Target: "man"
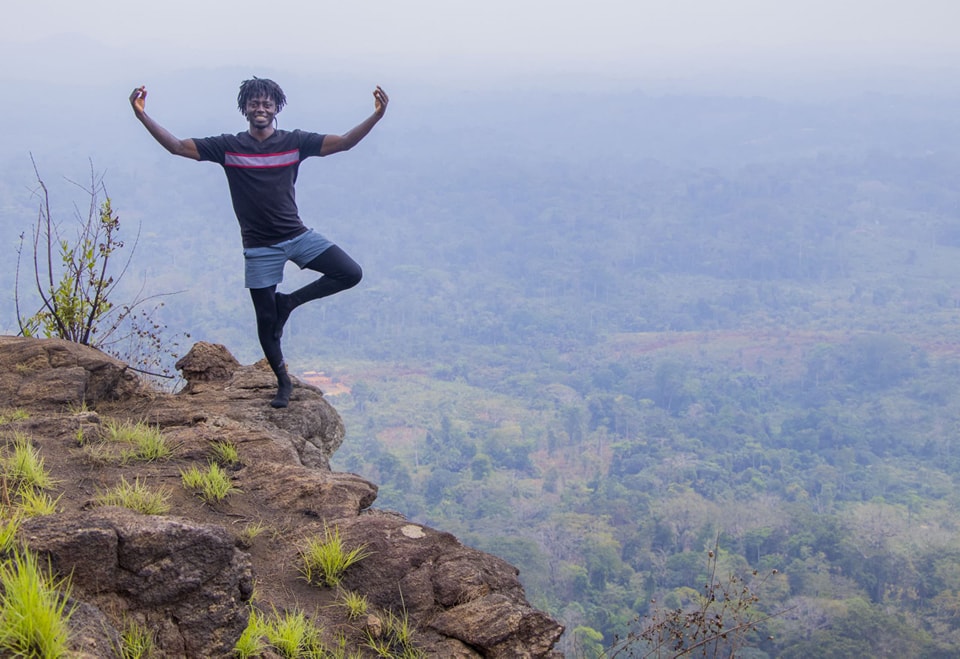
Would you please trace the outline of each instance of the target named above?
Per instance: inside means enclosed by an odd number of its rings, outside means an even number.
[[[134,113],[152,136],[170,153],[195,160],[216,162],[224,167],[236,216],[240,225],[245,263],[245,285],[250,291],[256,315],[258,337],[265,356],[277,378],[278,390],[270,405],[275,408],[287,407],[292,391],[292,384],[283,358],[280,341],[284,325],[293,309],[309,301],[331,295],[356,285],[362,277],[361,267],[340,248],[301,222],[295,200],[295,183],[300,162],[309,156],[324,156],[350,149],[362,140],[384,115],[389,99],[379,85],[373,92],[375,107],[372,115],[343,135],[327,135],[296,130],[284,131],[275,127],[275,119],[286,103],[285,94],[274,81],[255,77],[241,84],[237,102],[249,125],[243,133],[198,139],[178,139],[144,112],[147,92],[144,86],[136,88],[129,97]],[[283,279],[283,267],[291,259],[301,268],[321,273],[321,278],[289,294],[278,293],[276,287]]]

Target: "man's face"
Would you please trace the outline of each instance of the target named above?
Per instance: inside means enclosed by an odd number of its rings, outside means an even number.
[[[272,98],[265,96],[247,99],[245,110],[247,119],[253,128],[265,128],[272,125],[276,112],[276,104]]]

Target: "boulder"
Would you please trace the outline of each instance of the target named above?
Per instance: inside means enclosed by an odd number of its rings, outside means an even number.
[[[142,515],[123,508],[101,508],[96,510],[31,518],[22,522],[18,538],[59,573],[70,576],[75,596],[89,604],[116,608],[118,600],[124,612],[152,622],[162,633],[158,635],[158,646],[165,656],[217,656],[229,653],[247,624],[253,581],[249,557],[237,548],[233,536],[221,527],[197,524],[185,519]]]
[[[563,626],[545,614],[531,607],[527,601],[516,568],[499,558],[464,546],[453,535],[411,522],[398,514],[370,511],[351,519],[339,520],[338,526],[347,546],[363,546],[371,556],[351,568],[344,579],[344,587],[365,594],[369,600],[384,609],[407,612],[412,618],[423,621],[441,640],[452,638],[490,658],[547,657],[563,631]]]
[[[95,403],[106,400],[122,400],[130,397],[141,388],[139,379],[124,363],[96,349],[73,342],[59,339],[42,340],[20,337],[0,336],[0,400],[11,406],[50,410]]]

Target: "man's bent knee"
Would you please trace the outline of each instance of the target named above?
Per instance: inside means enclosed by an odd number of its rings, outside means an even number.
[[[345,271],[341,280],[345,288],[351,288],[357,285],[362,280],[363,274],[362,269],[358,264],[356,268]]]

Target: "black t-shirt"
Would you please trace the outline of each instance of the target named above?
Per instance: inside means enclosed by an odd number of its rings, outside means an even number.
[[[291,131],[277,130],[261,143],[246,132],[194,139],[201,160],[219,163],[224,169],[228,182],[234,210],[240,225],[243,247],[269,246],[295,237],[307,231],[299,217],[295,196],[295,186],[300,162],[309,156],[319,156],[325,135],[297,130]]]

